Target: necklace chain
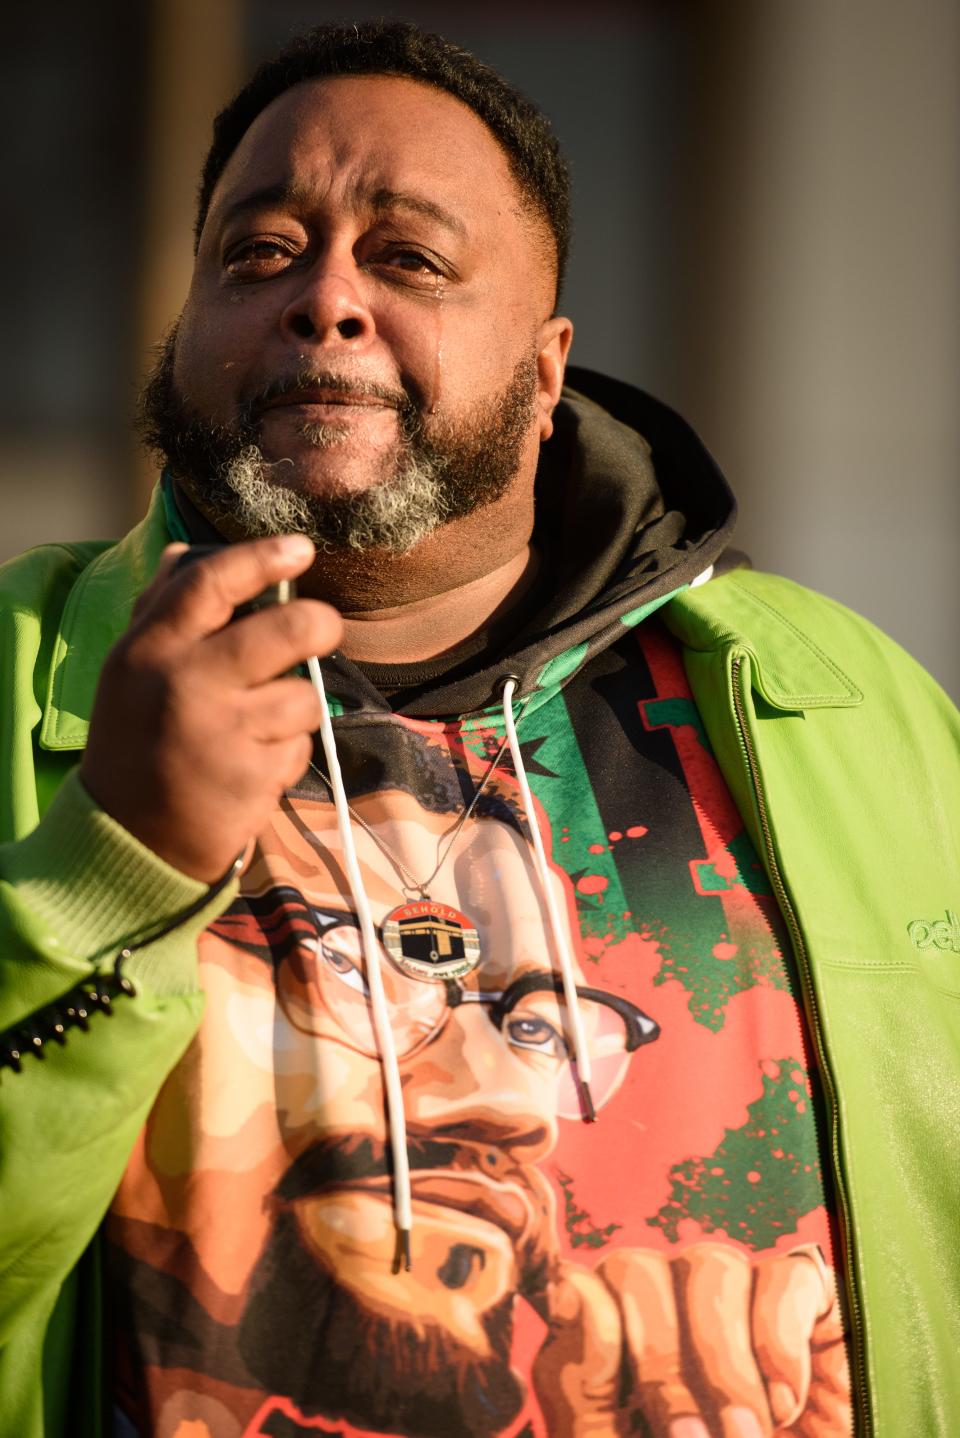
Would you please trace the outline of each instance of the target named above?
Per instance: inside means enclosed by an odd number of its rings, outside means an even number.
[[[437,861],[432,871],[422,882],[417,880],[400,857],[348,802],[347,807],[350,815],[370,837],[407,882],[400,885],[401,892],[409,899],[418,896],[423,900],[430,900],[429,886],[437,876],[444,864],[457,838],[472,814],[489,781],[497,768],[509,743],[509,737],[505,736],[488,767],[469,804],[450,830],[437,841]],[[332,785],[328,775],[311,758],[310,766],[332,793]]]

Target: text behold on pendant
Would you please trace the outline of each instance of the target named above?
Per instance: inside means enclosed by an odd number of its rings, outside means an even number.
[[[456,909],[429,899],[406,903],[391,910],[382,921],[381,934],[384,948],[399,969],[410,977],[426,981],[441,982],[463,976],[473,970],[480,961],[480,945],[478,932],[468,917]]]

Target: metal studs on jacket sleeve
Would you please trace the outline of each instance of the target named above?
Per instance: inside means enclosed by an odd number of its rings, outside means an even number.
[[[133,997],[136,993],[134,983],[122,973],[122,964],[131,954],[132,950],[125,948],[118,957],[111,975],[99,975],[92,981],[84,981],[54,1003],[33,1015],[26,1023],[8,1031],[0,1037],[0,1069],[5,1067],[21,1073],[23,1058],[30,1054],[41,1060],[45,1058],[45,1047],[50,1041],[64,1047],[69,1029],[89,1030],[91,1016],[98,1011],[110,1018],[114,1011],[114,1001],[121,996]]]
[[[0,1034],[0,1070],[8,1068],[20,1074],[24,1058],[29,1054],[41,1060],[46,1057],[45,1046],[52,1042],[63,1047],[70,1029],[89,1030],[91,1017],[98,1011],[108,1017],[113,1016],[115,1000],[121,997],[135,997],[137,991],[133,983],[123,972],[123,966],[134,951],[125,946],[117,956],[111,973],[92,975],[53,1003],[36,1012],[22,1023]],[[246,854],[241,854],[231,864],[228,870],[180,915],[138,944],[138,951],[160,940],[191,919],[210,903],[239,873]]]

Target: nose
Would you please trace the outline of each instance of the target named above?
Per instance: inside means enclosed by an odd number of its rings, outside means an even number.
[[[330,251],[320,255],[305,275],[302,284],[281,315],[281,327],[285,334],[298,342],[310,341],[325,349],[359,349],[369,343],[376,333],[373,317],[362,292],[362,276],[357,270],[352,256],[335,254]]]
[[[411,1131],[493,1145],[526,1162],[536,1161],[552,1150],[557,1140],[556,1096],[553,1078],[513,1053],[487,1016],[476,1008],[452,1011],[440,1035],[424,1049],[401,1061],[405,1110]]]

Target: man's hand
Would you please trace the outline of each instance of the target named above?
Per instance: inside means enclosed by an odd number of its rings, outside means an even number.
[[[309,763],[313,732],[319,725],[319,703],[309,681],[287,673],[312,655],[323,656],[334,650],[341,636],[340,616],[327,605],[306,598],[268,608],[229,624],[234,608],[279,581],[303,573],[315,555],[305,537],[291,536],[232,545],[173,574],[182,546],[168,546],[154,582],[138,600],[129,629],[109,653],[101,675],[80,777],[94,800],[138,839],[179,871],[212,883],[260,831],[284,790],[299,779]]]
[[[767,1438],[774,1433],[806,1438],[832,1438],[851,1429],[850,1393],[842,1326],[833,1276],[813,1245],[752,1263],[727,1245],[704,1242],[673,1258],[640,1248],[611,1254],[592,1272],[566,1264],[555,1287],[551,1309],[551,1334],[534,1364],[534,1386],[552,1438],[621,1438],[638,1431],[632,1419],[639,1411],[655,1438]]]

